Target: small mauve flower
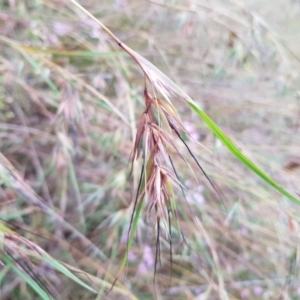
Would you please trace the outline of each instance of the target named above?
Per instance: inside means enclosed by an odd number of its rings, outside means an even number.
[[[68,34],[72,30],[72,26],[71,26],[68,24],[62,22],[56,21],[54,22],[53,23],[53,30],[55,33],[56,34],[60,36],[64,36]]]
[[[128,255],[128,259],[130,262],[134,262],[135,261],[137,257],[136,254],[135,254],[131,251],[129,251]]]
[[[196,295],[197,296],[201,295],[203,291],[202,290],[201,288],[196,288],[194,291]]]
[[[138,269],[137,273],[139,274],[143,274],[147,272],[148,272],[148,270],[153,268],[155,261],[154,263],[154,259],[153,254],[151,249],[147,244],[144,248],[143,257],[142,256],[142,261],[139,266]]]
[[[82,25],[84,27],[88,27],[92,30],[90,30],[90,34],[89,34],[91,38],[95,38],[95,39],[100,37],[101,26],[95,21],[90,19],[87,20],[86,19]]]
[[[250,297],[250,291],[247,289],[243,289],[240,293],[241,299],[245,300],[243,299],[249,299]]]
[[[115,0],[114,5],[114,9],[118,9],[124,7],[126,7],[128,5],[128,1],[126,0]]]
[[[48,41],[52,44],[59,44],[59,41],[56,35],[52,34],[49,34],[48,37]]]
[[[255,286],[254,289],[254,294],[257,296],[259,296],[263,294],[263,288],[260,286]]]
[[[249,232],[247,228],[243,226],[240,230],[241,234],[245,236],[249,234]]]
[[[203,193],[204,187],[201,185],[199,185],[187,195],[187,199],[189,202],[193,202],[197,205],[204,205],[205,203],[205,199],[203,195]]]
[[[192,138],[193,139],[197,141],[201,140],[200,139],[200,135],[196,128],[194,127],[192,123],[188,122],[183,122],[183,124],[187,132]]]

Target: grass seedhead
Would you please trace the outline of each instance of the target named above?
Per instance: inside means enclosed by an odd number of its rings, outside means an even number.
[[[1,299],[32,298],[47,299],[54,298],[102,299],[114,280],[114,290],[107,299],[215,299],[297,298],[299,247],[299,199],[283,188],[282,183],[296,194],[299,190],[299,163],[286,168],[288,161],[297,161],[299,154],[299,97],[297,60],[289,49],[299,23],[294,12],[298,7],[297,1],[278,1],[273,5],[267,1],[255,1],[248,7],[235,1],[168,1],[102,1],[86,1],[84,9],[77,0],[20,1],[0,1],[0,131],[0,267]],[[195,97],[195,101],[150,61],[176,78]],[[276,178],[275,182],[255,164],[256,160]],[[102,20],[117,32],[118,37],[104,25]],[[197,146],[202,144],[213,150],[208,152]],[[275,27],[281,28],[282,37],[276,33]],[[295,202],[289,204],[282,195]],[[236,139],[236,145],[225,131]],[[251,176],[250,170],[260,177]],[[209,116],[217,119],[216,124]]]
[[[203,173],[219,196],[222,199],[214,185],[184,140],[181,136],[180,131],[186,132],[183,124],[169,98],[163,101],[156,96],[155,92],[150,93],[145,86],[144,93],[144,97],[145,109],[140,118],[137,129],[131,160],[131,168],[130,175],[131,177],[135,162],[140,159],[142,160],[142,167],[140,177],[129,228],[127,255],[131,246],[134,233],[134,229],[133,223],[137,224],[137,219],[140,213],[142,202],[147,206],[146,215],[148,223],[155,221],[153,225],[157,227],[156,257],[155,270],[155,275],[157,271],[157,263],[160,258],[160,244],[158,241],[160,237],[160,227],[163,223],[166,231],[170,247],[170,259],[172,268],[172,225],[171,216],[175,217],[178,229],[180,231],[178,216],[176,209],[176,202],[173,185],[179,186],[182,192],[188,206],[189,205],[185,197],[184,188],[177,173],[171,157],[172,155],[176,155],[182,158],[185,163],[189,166],[187,160],[180,152],[173,137],[176,137],[182,142],[187,149],[189,154]],[[152,80],[152,84],[155,82],[159,85],[160,89],[155,86],[157,93],[163,94],[161,88],[165,88],[165,97],[169,89],[164,85],[160,84]],[[149,80],[149,75],[147,73],[145,81]],[[137,214],[138,205],[140,208]],[[119,272],[118,277],[121,273]]]

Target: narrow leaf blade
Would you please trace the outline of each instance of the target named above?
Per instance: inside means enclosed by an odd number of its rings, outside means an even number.
[[[194,101],[186,100],[190,106],[203,120],[208,126],[211,130],[223,143],[230,151],[233,155],[237,158],[246,166],[255,173],[267,183],[296,204],[300,205],[300,200],[293,196],[289,192],[276,182],[267,175],[237,148],[237,147],[219,127],[209,117],[204,111],[202,111]]]

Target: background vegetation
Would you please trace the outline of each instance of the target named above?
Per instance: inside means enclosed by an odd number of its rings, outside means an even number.
[[[134,181],[129,180],[130,162],[138,122],[144,110],[144,82],[143,75],[136,62],[113,41],[102,28],[71,1],[45,0],[0,0],[0,152],[1,187],[0,192],[0,253],[1,257],[0,282],[0,299],[154,299],[295,299],[299,299],[299,207],[277,192],[239,162],[182,99],[175,97],[172,102],[190,136],[183,137],[224,199],[225,207],[184,146],[176,141],[176,145],[187,159],[199,181],[179,156],[173,160],[181,180],[188,189],[186,195],[188,206],[180,190],[175,189],[178,218],[182,235],[178,234],[175,223],[172,228],[172,258],[170,262],[170,244],[164,227],[160,233],[160,261],[156,265],[157,225],[143,211],[139,220],[125,270],[107,296],[127,249],[128,232],[141,164],[134,167]],[[124,0],[104,1],[87,0],[79,2],[129,46],[150,61],[171,78],[207,113],[252,161],[294,195],[299,194],[300,155],[299,122],[299,21],[300,5],[298,1],[207,1],[203,0],[137,1]],[[44,200],[48,206],[37,204]]]

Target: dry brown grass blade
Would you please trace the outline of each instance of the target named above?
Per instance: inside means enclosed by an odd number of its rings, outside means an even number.
[[[180,88],[167,76],[146,59],[140,55],[124,43],[122,42],[100,21],[84,8],[75,0],[69,0],[74,4],[100,25],[114,40],[116,43],[136,61],[143,71],[146,77],[152,84],[161,94],[168,101],[170,106],[173,107],[173,106],[169,98],[171,92],[173,93],[183,98],[183,99],[192,101],[192,99]],[[176,111],[174,108],[174,112]]]
[[[15,41],[8,38],[0,35],[0,41],[14,48],[22,53],[27,53],[36,57],[42,62],[53,69],[60,72],[62,74],[67,78],[65,79],[70,79],[70,78],[77,82],[88,90],[95,95],[100,98],[103,102],[109,106],[111,110],[123,120],[128,126],[130,125],[127,119],[117,108],[112,102],[93,87],[80,78],[73,74],[69,71],[63,68],[47,59],[44,58],[43,55],[39,55],[30,51],[28,53],[28,48]]]
[[[13,188],[28,201],[33,204],[37,206],[44,212],[58,222],[64,228],[71,231],[74,236],[78,237],[86,247],[88,247],[102,259],[106,259],[106,257],[100,249],[95,245],[84,235],[80,232],[48,206],[44,200],[34,192],[32,188],[25,182],[12,165],[0,151],[0,174],[3,181],[7,184]]]

